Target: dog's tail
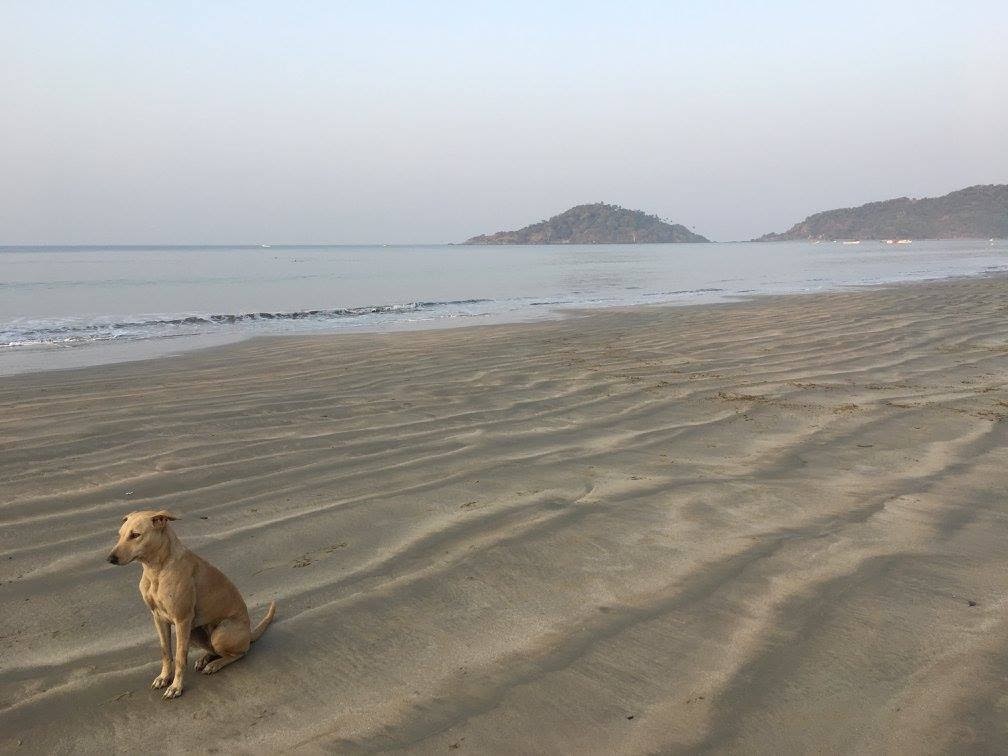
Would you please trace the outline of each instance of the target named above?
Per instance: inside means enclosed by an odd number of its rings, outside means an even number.
[[[255,628],[251,631],[251,641],[253,642],[259,639],[266,629],[274,617],[276,606],[275,601],[270,603],[270,605],[265,616]]]

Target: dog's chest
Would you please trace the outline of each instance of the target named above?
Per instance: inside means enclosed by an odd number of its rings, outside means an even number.
[[[141,593],[145,602],[151,610],[164,619],[170,620],[174,615],[172,603],[173,593],[169,590],[166,591],[164,586],[156,579],[151,579],[149,577],[141,587]]]

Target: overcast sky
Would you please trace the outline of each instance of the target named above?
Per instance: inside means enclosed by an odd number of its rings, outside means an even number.
[[[477,233],[522,226],[577,204],[602,200],[652,212],[720,241],[783,230],[814,211],[896,196],[933,196],[972,184],[1008,182],[1008,2],[839,2],[823,11],[824,3],[510,2],[62,2],[5,0],[0,6],[0,243],[400,243],[457,241]]]

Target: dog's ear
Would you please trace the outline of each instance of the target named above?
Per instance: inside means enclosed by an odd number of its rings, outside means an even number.
[[[165,510],[161,510],[152,516],[152,522],[156,528],[163,528],[168,521],[178,520],[177,516]]]
[[[129,517],[130,516],[128,513],[127,515],[123,515],[122,519],[122,523],[125,523]]]

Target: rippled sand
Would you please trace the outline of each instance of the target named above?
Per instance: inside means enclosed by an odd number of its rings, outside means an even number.
[[[1002,749],[1008,735],[1008,280],[993,278],[850,293],[780,298],[730,305],[595,313],[558,322],[421,333],[260,340],[152,362],[0,379],[0,749],[32,752],[267,749],[510,752],[925,752]],[[239,584],[257,621],[269,599],[278,600],[277,619],[246,659],[209,678],[189,672],[185,696],[170,703],[148,687],[158,670],[157,639],[136,589],[139,567],[115,568],[103,562],[124,511],[164,507],[178,511],[177,533]]]

